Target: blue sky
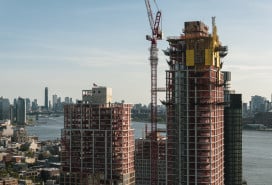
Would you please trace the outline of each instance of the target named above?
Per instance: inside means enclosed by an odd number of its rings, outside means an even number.
[[[19,96],[32,99],[37,98],[39,104],[43,105],[44,87],[49,87],[49,95],[56,94],[63,97],[67,96],[80,99],[82,89],[89,89],[95,83],[113,88],[113,97],[114,101],[124,100],[129,103],[148,103],[150,98],[150,68],[148,59],[150,43],[145,40],[145,35],[150,34],[150,30],[144,0],[116,0],[112,1],[104,0],[75,0],[0,0],[0,64],[1,68],[0,77],[0,96],[12,99]],[[187,1],[173,0],[169,1],[156,0],[163,14],[162,28],[165,36],[176,36],[182,33],[184,21],[201,20],[211,28],[211,17],[216,15],[216,22],[220,39],[224,45],[229,45],[229,54],[224,60],[223,70],[230,70],[232,74],[232,88],[243,95],[244,102],[248,102],[251,96],[258,94],[267,97],[270,101],[272,82],[271,68],[272,48],[272,3],[268,0],[241,0],[237,1],[209,0],[202,1],[198,0]],[[163,87],[165,83],[166,58],[161,51],[158,72],[159,86]],[[167,42],[164,40],[159,43],[159,50],[167,48]],[[160,94],[158,99],[164,99],[164,95]]]

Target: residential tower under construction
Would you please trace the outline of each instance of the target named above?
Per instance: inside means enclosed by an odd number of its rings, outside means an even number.
[[[64,185],[116,185],[135,185],[134,154],[134,131],[130,128],[131,112],[131,104],[115,103],[111,103],[111,89],[105,87],[95,86],[90,90],[82,90],[82,101],[80,101],[75,104],[65,105],[64,110],[64,128],[61,134],[62,143],[61,154],[61,163],[62,167],[61,172],[61,184]]]
[[[174,37],[168,37],[169,47],[164,52],[169,58],[168,62],[169,68],[166,72],[166,101],[164,102],[167,108],[167,184],[176,185],[224,185],[224,100],[223,73],[221,72],[222,64],[222,58],[227,55],[227,47],[221,45],[217,33],[217,29],[215,23],[215,18],[213,18],[212,25],[212,33],[208,33],[208,26],[199,21],[185,22],[185,27],[182,35]]]

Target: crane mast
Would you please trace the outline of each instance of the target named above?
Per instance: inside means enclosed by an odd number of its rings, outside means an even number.
[[[157,75],[158,55],[157,40],[161,40],[162,36],[160,28],[161,15],[161,11],[158,10],[156,14],[155,20],[154,20],[152,11],[149,0],[145,0],[150,27],[151,27],[152,35],[147,35],[146,38],[149,41],[151,41],[150,54],[150,59],[149,57],[151,69],[151,124],[151,169],[151,185],[157,185],[158,183],[158,152],[157,131]]]

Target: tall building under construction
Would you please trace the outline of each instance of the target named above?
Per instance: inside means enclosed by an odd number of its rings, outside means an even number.
[[[175,37],[168,37],[169,48],[164,51],[169,58],[168,62],[169,68],[166,72],[166,99],[165,103],[167,108],[167,184],[176,185],[224,185],[224,100],[223,73],[221,72],[222,64],[221,58],[227,55],[227,47],[220,44],[215,23],[215,18],[213,18],[212,25],[212,33],[208,33],[208,26],[199,21],[185,22],[185,27],[182,35]]]
[[[120,103],[111,103],[111,89],[105,87],[95,86],[90,90],[82,90],[82,101],[78,102],[75,104],[65,105],[64,110],[64,128],[62,131],[61,140],[62,138],[61,163],[62,167],[61,172],[61,185],[68,185],[131,185],[135,185],[134,154],[134,131],[130,128],[131,112],[131,105]]]

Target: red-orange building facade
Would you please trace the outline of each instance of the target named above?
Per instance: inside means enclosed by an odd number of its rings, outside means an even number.
[[[169,57],[169,70],[166,71],[166,87],[167,123],[167,183],[173,185],[224,185],[224,99],[222,66],[221,58],[226,55],[227,48],[221,45],[217,36],[215,23],[213,19],[213,33],[209,35],[207,26],[200,21],[186,22],[184,32],[181,36],[168,38],[169,48],[163,52]]]
[[[113,103],[101,104],[84,101],[84,97],[87,94],[83,94],[83,101],[73,105],[66,105],[64,108],[64,128],[62,131],[62,142],[61,161],[62,165],[61,174],[61,184],[69,185],[89,185],[105,184],[135,185],[134,155],[134,130],[130,128],[131,112],[131,105],[119,103],[111,104]],[[99,89],[92,93],[101,93],[104,91]]]

